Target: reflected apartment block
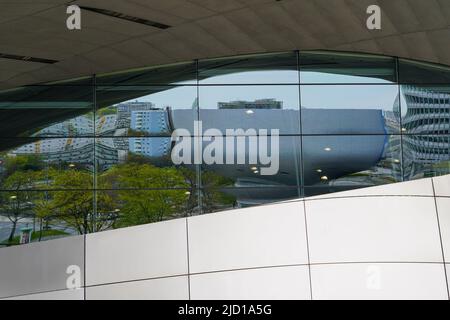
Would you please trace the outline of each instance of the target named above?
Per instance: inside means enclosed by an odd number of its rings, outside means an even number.
[[[450,166],[450,91],[448,87],[444,86],[438,87],[424,86],[402,85],[402,93],[406,106],[402,120],[404,130],[407,134],[403,137],[404,141],[405,163],[405,175],[408,180],[411,179],[432,176],[436,174],[445,174],[448,170]]]

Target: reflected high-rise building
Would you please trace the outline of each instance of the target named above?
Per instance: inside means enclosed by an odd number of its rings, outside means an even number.
[[[450,93],[447,87],[438,87],[406,85],[402,85],[401,90],[405,105],[402,109],[403,113],[402,122],[404,134],[403,138],[404,144],[405,177],[407,180],[436,175],[437,174],[445,174],[448,170],[450,166],[450,149],[449,144],[450,140],[449,136],[450,128]]]

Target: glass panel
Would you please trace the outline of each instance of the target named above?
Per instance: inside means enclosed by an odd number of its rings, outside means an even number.
[[[91,138],[55,138],[39,140],[34,138],[22,139],[16,139],[0,138],[0,189],[6,190],[67,189],[93,189],[93,170],[94,140]]]
[[[399,82],[403,84],[450,84],[450,67],[442,65],[425,62],[416,61],[401,59],[399,59]]]
[[[436,176],[450,174],[450,135],[403,135],[404,157],[404,162],[405,180],[410,180]]]
[[[203,60],[199,60],[199,84],[269,84],[298,83],[297,52],[287,52],[289,53],[251,55],[226,58]]]
[[[97,104],[99,108],[96,121],[96,134],[103,136],[157,136],[166,135],[170,136],[174,128],[182,127],[193,131],[194,120],[198,118],[197,105],[197,88],[193,86],[162,86],[110,87],[102,86],[97,88]]]
[[[301,197],[300,189],[296,187],[278,187],[250,188],[229,188],[226,187],[222,188],[203,188],[201,191],[201,195],[202,213],[205,214],[220,211],[256,206],[281,201],[295,199]]]
[[[21,190],[19,191],[4,191],[0,192],[0,247],[13,245],[24,244],[31,242],[37,242],[88,233],[96,229],[95,223],[93,222],[92,217],[94,198],[94,190],[67,191],[43,191]]]
[[[93,91],[92,87],[84,86],[30,86],[0,92],[0,137],[23,137],[38,136],[42,137],[55,136],[86,136],[93,135]]]
[[[318,51],[316,52],[300,52],[300,75],[301,83],[321,83],[325,84],[338,83],[389,83],[396,82],[396,66],[395,59],[390,57],[377,56],[355,53],[343,53],[323,51],[323,52]]]
[[[272,188],[290,186],[299,187],[300,181],[301,139],[299,136],[233,136],[224,138],[218,137],[203,142],[203,148],[201,172],[202,188],[220,188],[224,187],[245,188],[251,187],[266,188]]]
[[[106,85],[127,86],[161,84],[159,85],[176,84],[197,84],[197,76],[196,63],[192,62],[187,63],[183,63],[172,65],[151,67],[107,74],[97,76],[96,81],[97,85]]]
[[[306,187],[314,187],[318,193],[324,193],[341,191],[343,187],[366,187],[402,181],[402,160],[401,139],[400,135],[386,135],[346,136],[303,136],[304,182]],[[320,188],[324,192],[319,192]]]
[[[221,131],[224,135],[227,129],[241,129],[245,130],[252,129],[258,131],[262,129],[278,129],[280,134],[300,134],[299,99],[299,87],[296,85],[286,85],[284,86],[208,86],[199,88],[200,119],[206,135],[216,135],[211,131],[207,132],[208,129],[215,129]]]
[[[84,76],[86,77],[81,77],[73,79],[61,80],[54,81],[43,83],[42,84],[42,85],[49,86],[75,86],[92,87],[94,84],[94,76]]]
[[[402,122],[403,132],[409,134],[437,134],[450,135],[450,86],[449,86],[401,85],[401,96]]]
[[[171,158],[172,145],[170,137],[142,137],[128,138],[118,137],[116,138],[98,138],[96,145],[97,188],[104,189],[142,189],[183,188],[191,190],[197,183],[195,166],[191,165],[175,165]]]
[[[302,130],[304,134],[383,134],[387,133],[391,134],[400,132],[400,121],[398,97],[398,85],[301,85],[302,112]]]
[[[195,190],[187,189],[156,189],[152,190],[111,190],[97,191],[97,221],[106,221],[102,230],[113,229],[157,222],[184,217],[191,215],[198,210],[198,195]]]

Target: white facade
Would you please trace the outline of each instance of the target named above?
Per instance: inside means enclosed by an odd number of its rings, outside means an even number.
[[[63,239],[15,247],[0,249],[0,297],[18,299],[346,299],[449,299],[446,267],[450,272],[450,176],[439,177],[337,193],[262,206],[205,215]],[[65,291],[68,277],[67,266],[80,265],[82,272],[81,277],[82,289]]]

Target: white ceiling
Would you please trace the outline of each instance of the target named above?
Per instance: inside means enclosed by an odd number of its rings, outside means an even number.
[[[54,64],[46,64],[5,59],[0,58],[0,88],[9,88],[17,86],[152,65],[164,64],[202,58],[261,52],[271,52],[298,49],[302,50],[321,49],[366,52],[404,57],[450,65],[450,0],[218,0],[0,0],[0,53],[29,56],[60,61]],[[169,29],[163,30],[86,11],[82,11],[82,31],[69,31],[66,27],[66,6],[70,3],[111,10],[170,25]],[[366,27],[366,7],[377,3],[382,9],[382,29],[370,31]]]

